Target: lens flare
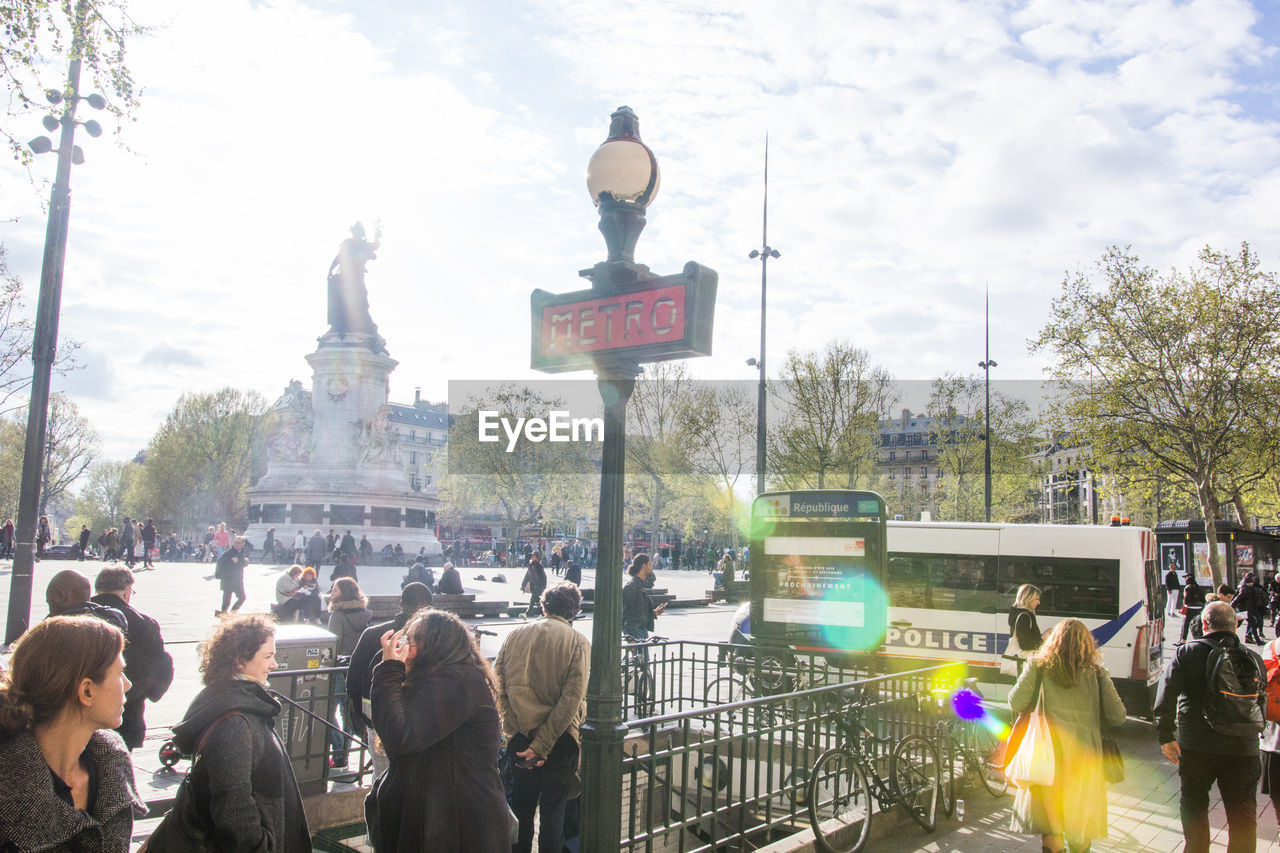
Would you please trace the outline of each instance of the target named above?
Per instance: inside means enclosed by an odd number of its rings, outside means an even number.
[[[979,694],[967,688],[962,688],[954,693],[951,700],[953,710],[958,717],[966,721],[979,721],[988,713],[982,705],[982,700]]]
[[[888,597],[884,589],[869,572],[859,571],[856,575],[846,578],[839,588],[832,590],[823,596],[823,601],[828,605],[834,605],[838,612],[851,614],[845,624],[826,624],[822,629],[822,639],[827,647],[851,651],[870,651],[878,649],[882,643],[886,632],[888,619]],[[860,618],[853,617],[859,610]]]

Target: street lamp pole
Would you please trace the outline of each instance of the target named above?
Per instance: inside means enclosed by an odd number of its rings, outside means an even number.
[[[761,263],[760,343],[758,359],[751,359],[747,362],[756,366],[759,374],[757,412],[756,482],[757,494],[765,492],[767,420],[766,356],[766,319],[767,263],[770,257],[779,259],[780,253],[768,245],[767,235],[768,137],[766,133],[764,165],[764,192],[762,226],[762,249],[750,251],[749,258],[754,259],[759,258]]]
[[[984,494],[985,498],[985,519],[988,524],[991,520],[992,494],[991,456],[990,416],[990,369],[999,365],[990,358],[989,345],[989,287],[985,303],[985,338],[984,349],[985,359],[977,365],[985,371],[985,405],[984,412],[985,424],[984,428],[985,460]]]
[[[71,165],[83,163],[83,154],[74,142],[76,106],[82,98],[97,110],[106,105],[101,95],[80,96],[81,59],[88,8],[87,0],[80,0],[76,6],[71,54],[65,93],[49,90],[45,96],[53,106],[66,101],[61,117],[45,116],[44,125],[49,132],[61,127],[56,173],[50,200],[32,352],[34,366],[28,414],[5,639],[9,645],[25,632],[29,624],[34,568],[34,543],[40,501],[52,367],[55,359],[63,274],[69,221]],[[28,144],[37,155],[54,150],[48,137],[38,137]],[[96,121],[83,122],[91,136],[99,136],[102,130]]]
[[[626,409],[641,367],[634,359],[600,359],[595,370],[604,408],[604,426],[599,513],[599,546],[594,595],[591,666],[587,694],[587,716],[581,728],[583,799],[581,834],[584,850],[593,853],[616,850],[621,838],[623,720],[621,678],[621,616],[626,446]],[[656,159],[640,139],[637,115],[625,105],[611,115],[610,134],[588,163],[588,189],[599,210],[601,230],[608,250],[608,260],[582,272],[601,293],[656,277],[647,267],[634,262],[634,247],[645,224],[645,211],[658,190],[659,174]]]

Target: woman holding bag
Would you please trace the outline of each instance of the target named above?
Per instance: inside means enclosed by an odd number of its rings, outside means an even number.
[[[1013,606],[1008,616],[1008,623],[1010,631],[1010,643],[1003,656],[1001,674],[1016,676],[1025,670],[1025,661],[1041,647],[1042,637],[1037,621],[1035,611],[1041,599],[1041,590],[1032,584],[1024,584],[1018,588]]]
[[[1102,762],[1102,727],[1118,725],[1125,719],[1124,706],[1107,671],[1102,667],[1096,641],[1081,621],[1069,617],[1052,629],[1010,692],[1009,705],[1015,714],[1036,710],[1047,719],[1054,755],[1054,782],[1050,785],[1020,785],[1014,801],[1013,828],[1017,831],[1042,835],[1042,853],[1060,853],[1064,848],[1074,853],[1088,852],[1092,839],[1107,837],[1107,795]]]

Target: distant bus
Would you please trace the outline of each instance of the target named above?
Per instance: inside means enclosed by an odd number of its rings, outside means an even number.
[[[890,669],[916,668],[944,661],[965,661],[971,674],[995,687],[982,692],[989,698],[1004,698],[1011,680],[998,675],[1000,656],[1010,640],[1008,617],[1018,587],[1027,582],[1043,590],[1036,617],[1043,631],[1067,617],[1080,618],[1091,631],[1130,715],[1150,717],[1155,687],[1161,674],[1165,592],[1157,565],[1154,535],[1149,529],[1133,527],[912,522],[889,521],[887,532],[888,563],[885,584],[889,602],[889,623],[880,653]]]

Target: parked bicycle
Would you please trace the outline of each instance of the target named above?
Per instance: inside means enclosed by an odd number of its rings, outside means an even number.
[[[623,690],[624,698],[630,700],[630,706],[636,718],[646,718],[654,715],[657,707],[655,681],[649,664],[648,646],[665,642],[669,638],[651,635],[646,641],[624,634],[624,640],[628,645],[624,650],[623,676],[624,680]]]
[[[963,719],[954,705],[954,694],[948,689],[932,690],[924,700],[925,710],[939,715],[937,741],[942,770],[940,793],[940,806],[945,816],[951,816],[956,809],[957,790],[962,784],[981,785],[992,797],[1001,797],[1007,793],[1007,783],[1000,760],[1000,743],[980,718]],[[967,679],[963,693],[974,711],[980,710],[981,697],[976,688],[977,679]]]
[[[763,654],[756,660],[739,656],[733,658],[730,671],[709,681],[704,690],[704,701],[709,705],[730,704],[753,698],[796,692],[825,684],[828,677],[828,664],[824,657],[816,656],[806,664],[795,661],[789,663],[777,654]],[[772,704],[764,704],[756,707],[760,725],[773,725],[780,709]],[[804,697],[808,707],[802,709],[811,713],[818,710],[817,697]]]
[[[819,849],[827,853],[858,853],[866,844],[877,807],[887,809],[896,804],[902,807],[918,825],[928,831],[935,829],[941,776],[937,752],[930,738],[915,733],[897,740],[876,736],[863,721],[870,704],[865,693],[857,688],[841,692],[846,703],[829,714],[831,721],[841,737],[841,743],[820,755],[810,774],[806,799],[810,823]],[[878,768],[887,761],[887,775],[881,776]],[[876,756],[877,749],[886,754]]]

